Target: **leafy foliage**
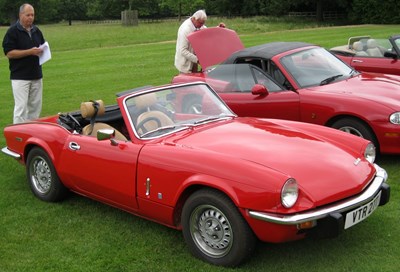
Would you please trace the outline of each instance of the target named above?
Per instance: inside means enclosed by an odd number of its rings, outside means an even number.
[[[184,16],[188,16],[198,9],[205,9],[209,15],[226,17],[241,16],[286,16],[290,12],[312,12],[316,14],[314,18],[321,22],[324,18],[324,12],[336,12],[342,14],[353,23],[372,23],[395,24],[400,22],[400,2],[395,0],[336,0],[332,1],[316,0],[288,0],[284,1],[278,0],[31,0],[30,2],[36,9],[36,23],[52,23],[66,20],[70,22],[74,20],[90,20],[119,19],[122,11],[130,8],[138,11],[140,17],[157,18],[178,16],[179,20]],[[25,0],[0,0],[0,24],[5,25],[15,21],[18,16],[18,8]]]

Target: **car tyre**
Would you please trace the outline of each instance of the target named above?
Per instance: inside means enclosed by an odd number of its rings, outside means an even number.
[[[377,147],[375,148],[379,148],[379,144],[376,138],[376,137],[372,131],[369,126],[361,121],[354,118],[343,118],[333,123],[332,128],[334,128],[345,132],[371,141]]]
[[[203,189],[194,193],[188,198],[183,207],[182,214],[182,219],[183,235],[191,253],[196,257],[212,264],[229,267],[237,266],[248,258],[254,250],[257,239],[238,209],[230,199],[224,193],[210,189]]]
[[[61,200],[65,198],[69,190],[64,186],[60,180],[52,162],[50,158],[46,152],[42,148],[34,147],[29,153],[27,157],[27,163],[26,172],[29,185],[31,190],[35,196],[44,201],[49,202],[56,202]]]

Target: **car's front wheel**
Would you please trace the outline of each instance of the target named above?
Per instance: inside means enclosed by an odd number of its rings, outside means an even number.
[[[47,153],[41,148],[35,146],[29,153],[27,157],[26,172],[29,185],[34,195],[40,199],[44,201],[50,202],[54,202],[62,200],[67,195],[68,189],[63,185],[58,176],[56,172],[53,164]]]
[[[369,126],[361,121],[354,118],[343,118],[333,123],[332,127],[350,134],[366,139],[374,143],[374,145],[378,148],[379,143],[378,142],[374,134],[369,127]]]
[[[190,196],[184,205],[182,213],[182,220],[183,234],[186,242],[192,254],[198,258],[213,264],[218,265],[232,267],[238,265],[248,258],[255,248],[256,240],[255,236],[250,228],[234,204],[227,196],[220,192],[210,189],[204,189],[196,192]]]

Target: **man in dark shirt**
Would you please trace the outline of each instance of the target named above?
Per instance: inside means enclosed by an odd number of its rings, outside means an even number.
[[[8,30],[3,39],[3,47],[4,53],[9,59],[10,76],[15,103],[13,123],[22,123],[39,117],[42,107],[42,95],[43,91],[42,82],[42,68],[39,62],[39,57],[42,53],[42,49],[38,47],[45,42],[42,32],[33,24],[34,18],[34,8],[28,4],[23,4],[19,10],[19,19],[16,24],[12,25]]]

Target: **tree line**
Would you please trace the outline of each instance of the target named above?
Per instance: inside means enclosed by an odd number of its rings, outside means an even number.
[[[94,20],[121,19],[121,11],[131,9],[138,10],[139,18],[154,18],[177,17],[188,16],[198,9],[205,9],[209,15],[225,17],[244,16],[284,16],[291,12],[315,12],[317,20],[324,20],[323,14],[327,11],[333,11],[343,14],[343,18],[349,23],[364,24],[368,23],[383,24],[400,24],[400,1],[396,0],[322,0],[206,0],[21,0],[0,0],[0,25],[8,25],[16,21],[18,17],[18,9],[21,4],[28,2],[35,7],[36,23],[55,23],[65,20]]]

